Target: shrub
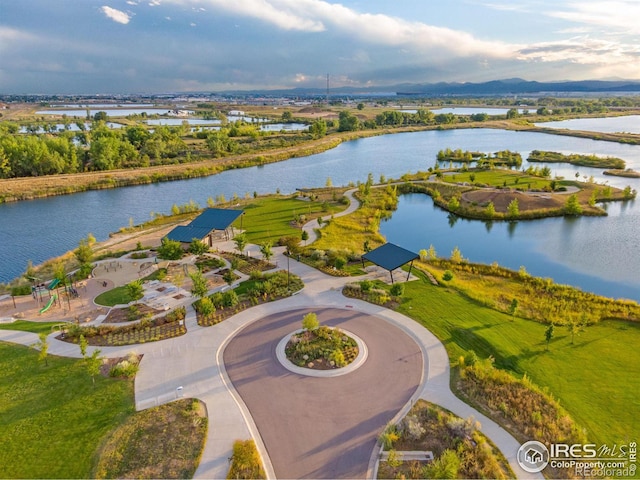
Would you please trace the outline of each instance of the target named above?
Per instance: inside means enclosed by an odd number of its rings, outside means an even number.
[[[370,291],[374,283],[369,280],[364,280],[360,282],[360,287],[361,291],[366,293]]]
[[[122,360],[110,369],[109,374],[112,377],[123,377],[130,378],[135,376],[138,372],[139,366],[137,359],[134,354],[134,358],[130,358]]]
[[[343,352],[339,349],[334,349],[329,356],[329,360],[333,362],[334,362],[337,367],[342,367],[346,365],[346,361]]]
[[[391,286],[390,291],[391,295],[395,297],[399,297],[403,295],[404,293],[404,284],[399,283],[395,283]]]
[[[168,238],[164,237],[161,242],[161,245],[157,249],[157,253],[159,258],[169,260],[177,260],[181,258],[184,252],[182,248],[181,243],[177,241],[169,240]]]
[[[442,279],[445,281],[449,281],[453,279],[454,277],[453,273],[449,270],[446,270],[443,275]]]
[[[422,437],[426,433],[426,429],[422,426],[419,418],[415,415],[408,415],[401,421],[401,428],[403,432],[410,438],[416,440]]]
[[[260,456],[253,440],[246,440],[244,441],[238,440],[234,442],[232,456],[230,460],[231,464],[230,469],[227,475],[227,479],[264,479],[266,476],[262,466]]]
[[[236,292],[233,290],[228,290],[222,294],[222,305],[225,307],[232,307],[238,304],[238,298]]]
[[[311,330],[309,331],[316,330],[319,326],[319,322],[315,313],[311,312],[303,316],[302,323],[302,327],[306,330]]]

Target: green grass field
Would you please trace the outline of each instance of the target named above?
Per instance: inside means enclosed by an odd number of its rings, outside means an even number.
[[[0,330],[10,330],[30,332],[38,334],[43,333],[48,334],[52,332],[53,327],[63,324],[60,322],[38,322],[30,321],[18,320],[11,323],[4,324],[0,324]]]
[[[96,304],[107,306],[113,306],[123,304],[127,304],[133,300],[128,291],[126,286],[119,286],[105,292],[97,296],[94,300]]]
[[[279,238],[292,235],[300,236],[301,230],[291,225],[296,215],[305,215],[308,220],[323,215],[328,215],[342,210],[347,207],[331,202],[300,200],[289,196],[283,197],[277,196],[275,197],[262,197],[251,201],[240,207],[246,212],[242,221],[242,227],[247,233],[247,237],[250,243],[259,244],[270,241],[275,245]],[[233,223],[235,227],[240,228],[240,219]],[[323,205],[327,210],[323,212]]]
[[[38,352],[23,346],[15,346],[0,342],[0,370],[2,374],[0,385],[0,478],[89,478],[93,467],[94,455],[106,435],[134,411],[133,398],[133,381],[96,377],[95,388],[82,360],[78,360],[49,356],[47,366],[37,361]]]
[[[498,367],[508,369],[519,375],[526,373],[536,384],[548,388],[579,425],[587,429],[588,438],[592,441],[612,444],[617,442],[634,440],[640,430],[640,402],[636,393],[640,391],[640,356],[637,347],[640,343],[640,325],[618,321],[607,321],[588,327],[572,340],[567,328],[557,327],[548,352],[544,336],[546,325],[537,322],[516,318],[479,305],[450,289],[432,286],[427,280],[406,283],[405,298],[399,310],[418,321],[431,331],[445,344],[452,363],[469,350],[473,350],[482,358],[493,356]]]
[[[517,170],[498,169],[492,170],[476,170],[443,175],[440,180],[451,183],[463,182],[472,183],[485,184],[496,187],[508,186],[514,188],[521,188],[526,189],[529,185],[531,189],[541,189],[550,185],[550,179],[525,174]],[[472,182],[470,175],[474,175],[474,179]]]

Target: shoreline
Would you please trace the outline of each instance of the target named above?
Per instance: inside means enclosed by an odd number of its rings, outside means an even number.
[[[284,161],[293,158],[310,156],[330,150],[347,141],[384,135],[436,130],[448,130],[485,128],[515,131],[524,131],[567,136],[619,143],[640,145],[640,135],[616,134],[609,134],[597,132],[574,131],[554,129],[504,120],[491,120],[484,122],[474,122],[442,125],[417,126],[363,130],[352,132],[338,132],[291,147],[270,151],[260,151],[222,158],[213,158],[189,163],[161,165],[129,170],[125,169],[34,177],[21,177],[0,180],[0,204],[99,190],[205,177],[218,174],[231,169],[246,168]]]

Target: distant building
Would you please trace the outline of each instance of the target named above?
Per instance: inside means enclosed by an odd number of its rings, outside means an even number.
[[[230,110],[228,113],[228,115],[233,116],[244,116],[245,114],[245,112],[240,110]]]

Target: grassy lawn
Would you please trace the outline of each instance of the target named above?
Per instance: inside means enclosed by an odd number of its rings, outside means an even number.
[[[206,437],[207,426],[206,409],[200,401],[192,399],[183,399],[139,412],[131,416],[110,434],[101,452],[93,477],[100,478],[192,478],[198,466]]]
[[[106,306],[113,306],[121,304],[127,304],[134,300],[129,294],[126,285],[117,287],[102,293],[95,298],[95,303]]]
[[[51,333],[54,326],[61,325],[61,322],[38,322],[30,321],[18,320],[11,323],[4,324],[0,324],[0,330],[10,330],[30,332],[38,334],[43,333],[47,334]]]
[[[519,375],[526,373],[535,383],[548,389],[569,412],[577,423],[586,428],[590,441],[613,443],[634,440],[633,435],[640,431],[640,408],[637,397],[640,386],[640,356],[636,347],[640,342],[640,324],[619,321],[607,321],[588,327],[576,337],[573,346],[567,329],[558,326],[548,352],[544,338],[545,324],[510,316],[482,306],[449,289],[431,285],[426,279],[406,284],[404,300],[399,310],[418,321],[431,331],[444,343],[452,363],[471,349],[483,358],[494,356],[497,367],[509,369]]]
[[[47,367],[37,361],[38,351],[21,346],[15,346],[0,342],[0,369],[3,379],[0,385],[0,478],[90,478],[96,450],[107,434],[134,412],[133,397],[133,381],[112,379],[98,376],[94,387],[83,361],[49,356]]]
[[[533,189],[541,189],[544,187],[548,187],[550,183],[550,179],[528,175],[517,170],[508,170],[503,168],[491,170],[474,170],[466,172],[457,172],[454,174],[447,174],[442,176],[440,180],[452,183],[461,182],[485,184],[496,187],[505,185],[514,188],[518,187],[526,189],[528,185]],[[471,180],[471,175],[474,175],[474,181]]]
[[[249,243],[259,244],[270,241],[275,245],[280,237],[294,235],[300,237],[301,229],[294,227],[291,223],[298,214],[306,216],[307,221],[320,216],[328,215],[343,210],[347,207],[330,200],[325,202],[322,198],[318,201],[300,200],[292,197],[271,196],[251,200],[245,205],[240,206],[246,212],[242,221],[242,228],[246,230]],[[239,229],[240,219],[233,224]]]

